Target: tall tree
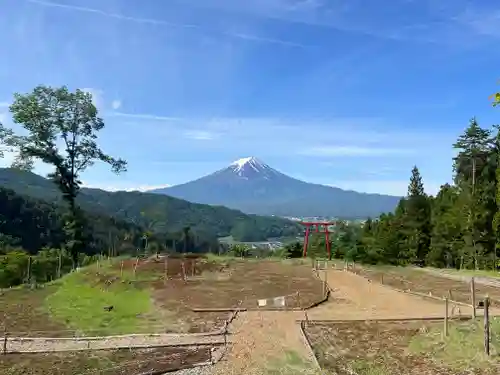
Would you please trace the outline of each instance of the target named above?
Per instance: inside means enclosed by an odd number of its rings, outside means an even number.
[[[458,139],[454,146],[458,153],[454,160],[455,182],[461,196],[459,200],[462,214],[461,220],[465,223],[464,228],[464,240],[465,244],[462,257],[461,267],[467,267],[480,268],[479,260],[490,250],[491,242],[491,231],[487,230],[488,225],[491,226],[492,216],[491,208],[494,201],[494,192],[492,195],[491,172],[492,139],[490,130],[480,127],[476,119],[472,118],[467,129]]]
[[[410,263],[422,263],[429,251],[431,226],[430,221],[431,210],[430,199],[425,193],[423,181],[418,168],[414,166],[411,173],[410,182],[408,188],[408,194],[406,198],[400,205],[397,211],[402,220],[402,226],[405,238],[405,246],[400,254],[400,259],[405,259]]]
[[[84,234],[82,216],[76,202],[81,183],[79,179],[81,173],[97,161],[101,161],[110,165],[114,173],[119,173],[126,170],[126,162],[121,159],[117,159],[103,152],[97,143],[97,133],[104,128],[104,122],[98,115],[98,111],[93,103],[91,94],[78,89],[74,92],[70,92],[67,87],[54,88],[45,86],[38,86],[30,94],[14,94],[14,101],[10,108],[14,123],[21,125],[27,134],[20,135],[14,134],[13,130],[2,128],[0,132],[6,144],[12,147],[18,152],[13,166],[31,170],[36,159],[54,167],[54,172],[50,176],[61,192],[69,208],[66,223],[66,229],[68,238],[67,246],[76,267],[79,253],[84,247]]]

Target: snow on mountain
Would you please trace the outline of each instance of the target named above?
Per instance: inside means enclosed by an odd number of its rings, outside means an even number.
[[[246,157],[237,160],[231,163],[229,167],[222,170],[230,170],[239,176],[245,179],[256,177],[260,174],[265,179],[269,178],[269,175],[276,173],[276,171],[255,157]]]

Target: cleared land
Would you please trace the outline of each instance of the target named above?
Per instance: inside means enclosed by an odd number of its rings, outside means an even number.
[[[239,306],[258,309],[257,299],[290,296],[286,299],[287,307],[310,304],[321,300],[323,295],[322,283],[312,275],[309,266],[276,261],[240,261],[218,262],[202,258],[185,259],[173,258],[167,260],[159,258],[139,261],[136,268],[136,261],[132,260],[110,264],[106,263],[84,269],[69,275],[40,289],[19,288],[6,291],[0,298],[0,315],[7,330],[12,336],[59,337],[78,335],[110,335],[136,333],[183,333],[206,332],[220,328],[228,316],[229,312],[194,312],[192,308],[229,308]],[[300,291],[300,299],[296,298],[296,291]],[[167,279],[165,279],[165,264],[167,268]]]
[[[412,268],[394,267],[358,267],[356,270],[359,274],[379,283],[383,281],[384,284],[400,289],[413,291],[426,294],[430,293],[434,296],[438,297],[442,297],[446,296],[454,301],[471,304],[471,288],[468,282],[453,279]],[[492,306],[496,307],[500,307],[500,288],[477,283],[475,284],[476,296],[476,300],[480,301],[488,294],[492,301]]]
[[[211,347],[194,347],[192,348],[163,348],[123,350],[104,350],[56,353],[11,354],[0,357],[0,373],[4,375],[85,375],[89,374],[112,375],[129,375],[145,373],[148,371],[165,372],[178,369],[192,367],[192,365],[209,361]]]
[[[311,324],[306,327],[306,333],[312,343],[313,349],[322,368],[331,374],[342,375],[467,375],[475,374],[488,375],[498,374],[500,370],[497,354],[500,347],[500,342],[495,338],[492,343],[494,355],[488,359],[482,352],[482,336],[479,322],[454,322],[450,324],[449,336],[442,341],[442,322],[352,322],[348,323],[329,323]],[[493,323],[493,330],[499,333],[500,321]]]

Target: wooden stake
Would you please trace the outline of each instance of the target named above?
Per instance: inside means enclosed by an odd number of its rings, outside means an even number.
[[[57,278],[61,278],[62,261],[62,256],[61,252],[59,252],[58,261]]]
[[[484,301],[484,344],[485,354],[489,356],[490,354],[490,331],[489,314],[489,310],[490,300],[488,296],[487,295]]]
[[[192,267],[192,277],[194,277],[195,273],[195,264],[194,259],[191,264],[192,265],[191,269]]]
[[[120,277],[123,277],[123,272],[124,262],[122,259],[120,267]]]
[[[134,279],[136,276],[136,271],[138,264],[139,260],[139,256],[138,258],[137,256],[136,261],[134,265],[133,273]]]
[[[448,308],[449,302],[447,297],[444,298],[445,302],[445,311],[444,328],[444,337],[447,337],[448,335]]]
[[[27,283],[30,284],[31,284],[31,265],[32,259],[30,255],[28,259],[27,272]]]
[[[381,274],[381,283],[383,286],[384,282],[384,276],[385,275]]]
[[[471,284],[471,300],[473,309],[472,313],[472,317],[475,319],[477,317],[476,312],[476,305],[475,286],[475,280],[472,276],[470,286]]]
[[[168,258],[166,255],[164,263],[164,283],[165,287],[167,285],[168,275]]]
[[[185,268],[184,259],[181,264],[182,278],[185,282],[186,281],[185,270]]]

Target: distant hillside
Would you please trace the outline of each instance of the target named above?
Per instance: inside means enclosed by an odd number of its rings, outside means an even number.
[[[65,237],[63,229],[64,223],[62,219],[63,211],[60,206],[37,199],[21,195],[12,190],[0,187],[0,254],[7,244],[14,247],[20,247],[34,254],[45,247],[59,248],[65,243]],[[90,228],[86,234],[87,240],[86,254],[91,254],[108,251],[113,246],[115,253],[134,252],[144,232],[144,228],[129,222],[114,219],[106,215],[88,214],[87,217]]]
[[[250,157],[236,161],[226,168],[209,175],[187,183],[167,188],[151,191],[158,194],[165,194],[194,202],[217,205],[222,205],[254,214],[299,217],[312,216],[337,217],[343,219],[365,219],[369,217],[377,217],[382,213],[393,211],[399,202],[400,197],[377,194],[369,194],[343,190],[338,188],[304,182],[281,173],[254,157]]]
[[[290,236],[300,232],[302,228],[297,224],[285,219],[250,215],[223,207],[217,207],[192,203],[179,199],[157,194],[136,192],[109,192],[97,189],[89,189],[83,188],[79,196],[79,204],[87,211],[108,215],[160,232],[178,232],[188,225],[196,234],[213,237],[221,237],[232,235],[235,239],[243,241],[255,241],[264,240],[270,237]],[[41,176],[28,172],[3,167],[0,171],[0,185],[13,190],[20,194],[26,195],[54,203],[59,203],[61,199],[60,193],[52,182]]]

